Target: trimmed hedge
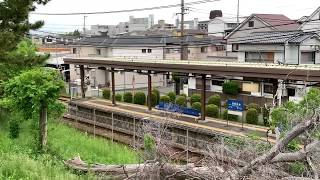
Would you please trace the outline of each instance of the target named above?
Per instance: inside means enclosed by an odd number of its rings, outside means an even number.
[[[160,101],[160,91],[158,89],[154,88],[152,91],[152,94],[153,92],[156,96],[156,100],[155,104],[158,105]]]
[[[239,120],[239,116],[235,115],[228,114],[228,110],[224,110],[222,116],[224,120],[237,121]]]
[[[261,113],[261,109],[259,105],[255,103],[249,103],[251,104],[247,105],[247,108],[248,110],[254,108],[252,109],[256,109],[259,115]]]
[[[160,102],[169,103],[171,100],[169,96],[165,95],[166,96],[161,96],[160,98]]]
[[[208,104],[213,104],[219,107],[221,107],[221,97],[218,95],[212,95],[214,96],[210,96],[209,99]]]
[[[194,94],[190,97],[190,101],[191,105],[192,105],[197,102],[201,102],[201,95],[199,94]]]
[[[194,109],[200,111],[201,111],[201,103],[200,102],[196,102],[192,104],[192,109]]]
[[[180,106],[185,107],[187,106],[187,101],[185,97],[183,96],[177,96],[175,103]]]
[[[246,116],[246,122],[250,124],[254,124],[257,125],[259,120],[259,114],[257,110],[253,108],[252,108],[248,110]]]
[[[116,94],[115,97],[116,101],[122,101],[122,94]]]
[[[160,101],[158,100],[156,92],[152,92],[151,95],[151,106],[154,107],[159,104],[158,102]]]
[[[182,93],[178,96],[182,96],[186,98],[186,100],[188,96],[184,93]]]
[[[126,92],[123,96],[123,101],[127,103],[132,103],[133,101],[133,96],[131,92]]]
[[[110,89],[103,89],[103,98],[106,99],[110,100],[111,93]]]
[[[219,107],[215,105],[211,104],[209,105],[207,105],[206,108],[206,115],[209,117],[218,118],[219,116]]]
[[[170,92],[166,95],[170,97],[170,102],[174,103],[176,99],[176,93],[174,92]]]
[[[137,92],[136,94],[135,92],[134,99],[134,104],[143,105],[147,104],[146,103],[146,96],[144,92]]]
[[[223,93],[226,94],[235,95],[239,94],[240,90],[240,87],[238,83],[231,81],[229,82],[225,82],[223,85]]]

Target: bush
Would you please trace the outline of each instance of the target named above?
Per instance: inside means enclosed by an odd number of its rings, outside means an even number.
[[[201,95],[199,94],[193,94],[190,99],[190,101],[191,105],[192,105],[197,102],[201,102]]]
[[[158,105],[160,101],[160,91],[158,89],[154,88],[152,91],[152,94],[153,92],[156,96],[156,100],[155,104]]]
[[[146,101],[146,95],[142,92],[137,92],[134,96],[134,104],[143,105],[145,105]]]
[[[290,164],[289,167],[289,172],[290,172],[296,175],[300,176],[305,172],[306,168],[304,164],[300,162],[294,162]]]
[[[123,101],[127,103],[132,103],[133,101],[133,96],[131,92],[126,92],[123,96]]]
[[[209,105],[207,105],[206,108],[206,115],[209,117],[218,118],[219,116],[219,107],[215,105],[211,104]]]
[[[268,126],[270,126],[269,119],[270,110],[268,108],[264,107],[262,108],[263,120],[264,126],[270,127]]]
[[[224,94],[237,95],[239,93],[240,89],[239,84],[235,83],[237,82],[229,81],[231,82],[227,82],[223,84],[223,92]]]
[[[176,93],[174,92],[170,92],[167,94],[170,98],[170,102],[174,103],[176,99]]]
[[[159,101],[157,97],[157,94],[154,92],[152,92],[151,95],[151,106],[154,107],[160,103],[158,103]]]
[[[192,109],[194,109],[200,111],[201,111],[201,103],[200,102],[196,102],[192,104]]]
[[[122,101],[122,94],[116,94],[115,97],[116,101]]]
[[[247,105],[247,108],[248,110],[254,108],[252,109],[256,109],[259,115],[261,112],[261,107],[257,104],[253,103],[249,103],[251,104]]]
[[[258,118],[259,114],[257,110],[253,108],[252,108],[248,110],[246,116],[246,122],[250,124],[254,124],[257,125],[259,120]]]
[[[186,98],[186,100],[188,96],[184,93],[182,93],[178,96],[182,96]]]
[[[175,103],[180,106],[182,107],[186,107],[187,105],[187,101],[185,97],[183,96],[177,96]]]
[[[208,104],[213,104],[219,107],[221,107],[221,97],[218,95],[214,95],[210,97],[209,98]]]
[[[103,89],[103,98],[106,99],[110,100],[111,93],[110,89]]]
[[[223,112],[223,116],[222,114],[224,120],[237,121],[239,120],[239,116],[235,115],[228,114],[228,110],[224,110]]]
[[[169,103],[171,100],[169,96],[165,95],[166,96],[161,96],[160,98],[160,102],[167,103]]]
[[[13,119],[9,121],[9,137],[12,139],[17,139],[19,137],[20,131],[20,122],[19,124],[18,120]]]

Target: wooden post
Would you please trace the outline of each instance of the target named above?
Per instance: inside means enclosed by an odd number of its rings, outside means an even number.
[[[205,120],[206,114],[206,109],[205,111],[206,105],[206,75],[203,74],[202,77],[202,81],[201,96],[201,120]]]
[[[40,113],[40,147],[42,150],[46,150],[44,148],[46,147],[47,141],[47,108],[48,108],[46,104],[42,104],[41,106]]]
[[[148,109],[150,112],[152,109],[152,100],[151,102],[152,96],[152,84],[151,75],[151,71],[148,71],[148,95],[147,99]]]
[[[80,65],[80,74],[81,84],[81,88],[82,98],[85,98],[85,91],[84,76],[85,76],[84,65]]]
[[[111,79],[112,83],[112,103],[115,107],[116,104],[115,95],[116,94],[115,89],[115,79],[114,68],[111,68],[111,77],[112,81]]]

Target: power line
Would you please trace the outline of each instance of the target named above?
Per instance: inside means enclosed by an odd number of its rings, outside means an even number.
[[[84,12],[66,13],[31,13],[29,14],[36,15],[43,15],[60,16],[79,15],[88,15],[101,14],[105,14],[124,13],[141,11],[145,11],[162,9],[166,9],[170,8],[179,7],[182,5],[180,4],[175,4],[173,5],[168,5],[160,6],[145,8],[130,9],[124,10],[109,11],[97,12]],[[194,5],[201,4],[218,1],[219,0],[201,0],[197,1],[185,3],[185,5]]]

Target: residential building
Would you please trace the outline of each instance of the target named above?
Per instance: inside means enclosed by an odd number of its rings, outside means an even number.
[[[192,19],[194,20],[184,21],[184,28],[187,29],[198,29],[199,19],[197,18]],[[176,19],[176,23],[175,25],[179,30],[181,27],[181,23],[179,19]]]
[[[101,36],[101,35],[113,37],[117,35],[117,34],[124,33],[129,31],[129,26],[127,22],[123,22],[125,23],[120,23],[117,25],[93,25],[91,26],[91,30],[89,31],[89,35],[97,36]]]
[[[208,20],[206,21],[199,21],[198,25],[198,29],[205,32],[208,32],[208,25],[210,21]]]
[[[237,41],[237,39],[240,39],[254,32],[278,31],[293,31],[298,29],[299,25],[296,21],[292,20],[285,16],[281,14],[252,14],[238,26],[229,34],[226,36],[227,44],[227,56],[232,56],[236,57],[238,48],[236,44],[233,44],[233,41]]]
[[[302,24],[299,28],[301,30],[305,32],[315,32],[319,34],[320,36],[320,7],[318,8],[309,16],[305,18]]]
[[[150,28],[154,25],[154,15],[149,15],[149,17],[140,18],[136,18],[133,16],[131,16],[130,15],[128,24],[129,28],[129,32],[134,31],[144,31]]]
[[[221,37],[225,37],[229,33],[236,28],[238,24],[237,19],[238,18],[224,17],[217,17],[213,19],[208,23],[208,34],[215,36]],[[239,18],[239,22],[241,22],[245,19],[243,18]]]
[[[152,31],[163,30],[172,30],[176,28],[173,24],[169,24],[164,21],[166,20],[160,20],[159,19],[158,24],[156,24],[149,28],[148,31]]]

